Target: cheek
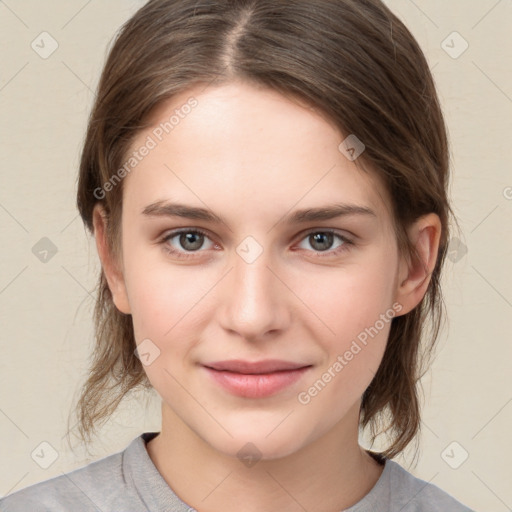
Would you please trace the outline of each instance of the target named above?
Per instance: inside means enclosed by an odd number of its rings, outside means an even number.
[[[126,284],[137,341],[142,338],[150,338],[161,339],[187,325],[197,317],[201,298],[209,291],[208,279],[206,275],[200,276],[201,272],[191,267],[181,266],[166,262],[163,250],[153,248],[149,251],[140,249],[133,251],[124,259]]]
[[[371,382],[379,367],[384,353],[393,314],[388,321],[379,320],[359,331],[348,327],[347,331],[351,330],[355,335],[349,335],[344,332],[340,335],[327,347],[328,357],[326,361],[311,378],[297,396],[297,400],[301,407],[305,407],[309,414],[323,419],[321,423],[325,425],[331,425],[346,415],[349,409],[359,402],[364,392]]]
[[[195,275],[181,267],[168,265],[161,257],[152,259],[140,252],[135,251],[132,257],[126,259],[125,266],[127,287],[132,313],[135,339],[137,344],[144,343],[151,355],[151,363],[143,366],[152,385],[177,408],[183,399],[182,407],[186,402],[186,397],[182,397],[182,391],[178,381],[182,381],[183,367],[188,360],[188,353],[196,342],[197,322],[200,317],[205,322],[205,313],[201,299],[207,293],[207,286]]]
[[[325,274],[325,279],[308,279],[303,285],[303,291],[309,290],[308,299],[315,314],[314,321],[315,338],[321,343],[325,357],[315,377],[317,384],[311,391],[311,397],[321,390],[324,397],[320,402],[333,400],[341,405],[339,397],[347,398],[348,402],[343,401],[345,405],[359,398],[371,381],[379,366],[384,353],[392,321],[400,309],[393,308],[393,274],[389,270],[392,266],[392,258],[386,259],[382,252],[369,259],[363,264],[345,268],[336,273]],[[323,393],[324,386],[330,390]]]
[[[340,343],[339,349],[343,349],[343,344],[356,337],[367,328],[373,326],[377,320],[392,307],[394,294],[393,285],[394,280],[392,273],[388,270],[392,267],[375,258],[376,261],[355,265],[335,271],[330,271],[321,276],[317,275],[303,279],[301,284],[303,296],[308,297],[305,302],[316,315],[323,325],[326,341],[334,347]]]

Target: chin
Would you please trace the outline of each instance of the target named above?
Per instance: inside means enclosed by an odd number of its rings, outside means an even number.
[[[291,431],[283,426],[278,426],[274,425],[270,428],[264,427],[257,428],[254,424],[244,429],[226,429],[231,433],[233,437],[225,436],[213,439],[209,438],[203,438],[211,447],[221,453],[230,457],[235,457],[250,467],[251,461],[264,460],[273,460],[286,457],[296,452],[308,442],[304,436],[304,428],[299,429],[297,432]]]

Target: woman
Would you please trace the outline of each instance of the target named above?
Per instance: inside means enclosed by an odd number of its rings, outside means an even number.
[[[446,192],[449,173],[446,131],[433,80],[422,51],[406,27],[378,0],[260,1],[151,0],[124,25],[108,56],[90,119],[80,167],[78,206],[83,220],[94,235],[102,267],[96,313],[97,343],[90,374],[77,408],[84,440],[99,421],[107,419],[125,394],[136,387],[154,388],[162,398],[162,432],[145,432],[123,451],[13,494],[1,501],[2,510],[201,511],[394,511],[471,510],[435,486],[417,479],[392,460],[416,437],[421,419],[416,386],[420,375],[422,337],[428,353],[436,338],[442,316],[440,277],[446,252],[451,211]],[[389,442],[383,451],[371,451],[358,444],[359,429],[366,427],[375,435],[387,433]],[[424,335],[426,321],[434,322],[429,338]]]

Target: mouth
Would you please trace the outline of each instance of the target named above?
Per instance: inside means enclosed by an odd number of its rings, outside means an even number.
[[[205,364],[203,367],[216,384],[232,394],[247,398],[262,398],[274,395],[296,383],[313,366],[310,365],[280,360],[267,360],[256,362],[237,360],[232,360]]]

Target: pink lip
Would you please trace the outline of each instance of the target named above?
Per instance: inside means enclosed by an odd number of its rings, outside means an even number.
[[[241,397],[252,398],[260,398],[273,395],[296,382],[312,366],[278,360],[269,360],[257,362],[252,362],[236,360],[211,363],[203,366],[214,380],[230,392]]]

